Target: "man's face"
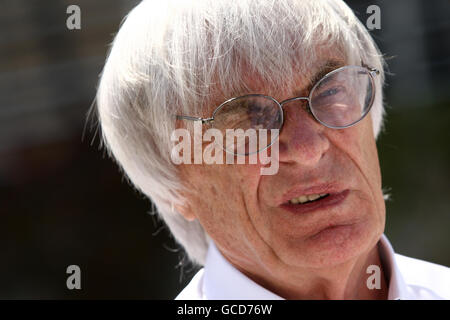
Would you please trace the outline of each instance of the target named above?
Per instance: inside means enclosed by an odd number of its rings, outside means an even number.
[[[236,265],[247,271],[262,267],[268,271],[280,267],[324,268],[336,265],[358,257],[372,248],[384,230],[385,210],[381,187],[381,176],[370,114],[357,124],[349,128],[339,130],[328,128],[319,123],[304,109],[286,105],[284,112],[284,124],[279,137],[279,169],[276,175],[260,175],[260,164],[206,165],[183,165],[180,169],[181,178],[191,191],[187,196],[189,207],[182,210],[188,218],[197,218],[225,256]],[[279,101],[293,97],[294,93],[267,92],[263,84],[255,79],[255,93],[263,93],[271,95]],[[322,199],[302,204],[291,203],[303,196],[328,194]],[[300,92],[311,86],[306,77],[298,82]]]

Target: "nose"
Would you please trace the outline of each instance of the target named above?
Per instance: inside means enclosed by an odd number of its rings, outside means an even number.
[[[307,100],[298,100],[285,103],[283,106],[284,114],[284,123],[279,138],[279,160],[282,162],[295,162],[304,166],[313,166],[317,164],[328,149],[330,143],[324,132],[327,128],[314,119],[311,113],[307,109]]]

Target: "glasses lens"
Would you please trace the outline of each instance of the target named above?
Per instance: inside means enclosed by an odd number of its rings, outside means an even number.
[[[367,114],[371,107],[374,99],[374,82],[368,70],[364,68],[351,66],[339,69],[321,79],[314,87],[310,95],[310,104],[311,110],[316,119],[323,123],[324,125],[335,128],[342,128],[347,127],[361,120]]]
[[[223,147],[227,152],[246,155],[258,152],[270,146],[278,136],[271,134],[271,129],[280,129],[283,121],[281,106],[273,99],[267,96],[255,95],[249,95],[229,100],[222,105],[214,114],[214,128],[218,129],[222,132],[223,140]]]

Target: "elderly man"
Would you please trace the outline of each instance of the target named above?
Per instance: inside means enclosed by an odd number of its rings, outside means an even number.
[[[136,188],[152,199],[159,213],[192,261],[204,266],[179,295],[178,299],[450,299],[450,275],[449,268],[395,254],[383,232],[385,224],[385,206],[375,139],[382,124],[383,59],[371,37],[344,2],[337,0],[204,0],[190,1],[143,1],[127,17],[114,41],[100,81],[97,97],[98,114],[106,146]],[[238,133],[229,141],[221,139],[230,132]],[[214,155],[215,161],[202,161],[207,154]],[[266,162],[260,157],[249,161],[250,156],[264,154]],[[176,130],[185,130],[188,134],[175,134]]]

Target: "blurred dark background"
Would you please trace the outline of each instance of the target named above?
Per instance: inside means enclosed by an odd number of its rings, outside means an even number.
[[[124,16],[139,1],[112,1],[10,0],[1,2],[0,25],[0,299],[94,299],[120,298],[173,299],[196,271],[189,266],[180,267],[181,254],[165,228],[150,212],[152,204],[126,184],[115,164],[105,156],[93,131],[82,137],[87,112],[94,98],[99,74],[104,63],[108,47]],[[381,10],[381,29],[370,31],[388,60],[390,73],[385,90],[387,114],[385,129],[378,141],[384,188],[389,190],[392,199],[387,202],[387,220],[386,233],[398,253],[450,266],[449,234],[450,218],[450,148],[449,144],[450,96],[450,0],[398,0],[394,1],[347,1],[363,22],[371,15],[366,13],[368,5],[377,4]],[[72,264],[80,265],[82,290],[68,290],[66,286],[66,267]],[[67,6],[75,4],[81,8],[81,30],[67,30]]]

